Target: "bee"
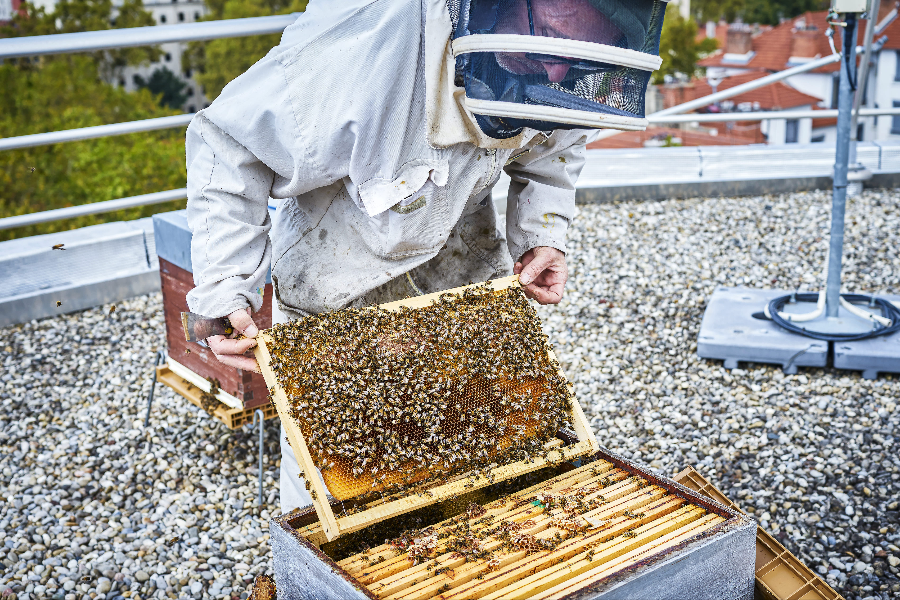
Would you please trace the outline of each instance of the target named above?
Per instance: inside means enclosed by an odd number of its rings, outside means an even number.
[[[56,244],[52,246],[52,250],[67,250],[64,248],[65,244],[63,243],[59,243],[61,244]]]
[[[56,306],[59,307],[63,306],[62,305],[62,302],[59,300],[56,301]]]
[[[85,575],[80,578],[80,582],[83,583],[88,583],[92,582],[94,578],[93,577],[89,575]]]
[[[110,307],[109,311],[109,315],[112,315],[116,310],[116,305],[114,304]]]
[[[166,540],[165,544],[170,547],[181,541],[181,538],[178,536],[174,536]]]

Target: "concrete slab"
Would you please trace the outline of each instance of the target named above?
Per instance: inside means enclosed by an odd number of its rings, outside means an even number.
[[[62,232],[0,242],[0,281],[4,282],[0,294],[0,326],[8,325],[80,310],[159,290],[158,264],[152,245],[152,226],[150,218],[133,221],[109,223]],[[53,250],[52,245],[64,244],[65,250]]]
[[[752,315],[763,310],[767,303],[777,297],[792,293],[789,291],[718,287],[709,301],[699,332],[697,352],[702,358],[723,360],[725,368],[732,369],[737,368],[741,362],[749,362],[781,365],[786,374],[795,374],[799,367],[825,367],[828,360],[828,343],[801,336],[785,331],[772,321],[756,319]]]
[[[840,369],[861,371],[864,379],[876,379],[880,373],[900,373],[900,333],[861,341],[834,343],[834,367]],[[879,296],[895,303],[900,303],[900,296],[883,295]]]

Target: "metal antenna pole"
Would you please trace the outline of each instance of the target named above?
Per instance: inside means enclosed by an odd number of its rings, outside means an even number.
[[[840,297],[842,262],[842,256],[850,147],[850,132],[852,117],[853,97],[852,80],[856,71],[855,48],[857,15],[853,13],[845,13],[845,21],[846,25],[843,29],[843,51],[841,63],[838,110],[836,157],[834,172],[834,182],[830,239],[830,246],[826,292],[826,318],[837,318],[840,305]]]
[[[858,89],[854,97],[852,118],[850,128],[851,142],[849,163],[854,171],[861,171],[865,169],[859,164],[857,156],[857,144],[859,140],[859,130],[858,126],[859,114],[868,85],[868,80],[872,51],[872,45],[878,17],[880,10],[880,0],[871,0],[864,38],[864,56],[859,68]],[[864,178],[870,177],[870,173],[865,173]]]

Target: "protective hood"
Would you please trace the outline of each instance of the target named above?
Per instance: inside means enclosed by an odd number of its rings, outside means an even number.
[[[644,110],[646,89],[652,72],[660,66],[659,41],[666,3],[660,0],[446,0],[454,27],[452,50],[455,60],[454,84],[465,89],[464,108],[473,115],[481,132],[493,139],[508,139],[520,135],[526,128],[547,132],[557,129],[602,128],[641,130],[647,127]]]

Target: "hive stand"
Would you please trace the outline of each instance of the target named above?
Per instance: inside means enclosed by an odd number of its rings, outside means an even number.
[[[267,331],[261,331],[257,338],[256,357],[273,398],[295,456],[312,489],[311,496],[325,536],[328,541],[393,517],[440,502],[455,495],[490,485],[492,481],[504,481],[537,470],[551,463],[570,460],[596,452],[599,448],[569,383],[569,396],[574,428],[578,441],[574,444],[552,450],[544,457],[535,458],[528,462],[520,461],[497,467],[487,475],[462,477],[431,488],[425,494],[417,494],[375,505],[370,504],[368,508],[352,515],[337,518],[327,500],[327,491],[320,477],[309,476],[317,472],[300,427],[290,415],[288,398],[277,382],[277,376],[270,366],[271,358],[268,347],[272,340]],[[467,290],[484,284],[475,284],[441,292],[407,299],[381,305],[379,309],[397,311],[403,307],[414,309],[427,307],[444,294],[461,294]],[[519,286],[517,275],[488,282],[492,289],[496,291]],[[550,360],[556,360],[551,351]]]
[[[832,367],[837,369],[862,371],[863,379],[876,379],[880,373],[900,373],[900,333],[860,341],[846,342],[825,342],[788,332],[772,321],[754,318],[753,314],[762,311],[771,300],[792,293],[785,290],[717,287],[709,301],[698,334],[697,353],[702,358],[723,360],[725,369],[738,368],[740,362],[779,364],[787,374],[796,374],[799,367],[827,367],[830,355],[834,357]],[[815,303],[798,302],[784,306],[783,312],[798,314],[810,312],[815,309]],[[900,304],[900,296],[878,295],[878,297]]]

